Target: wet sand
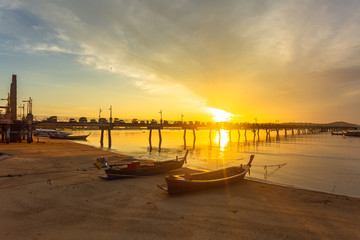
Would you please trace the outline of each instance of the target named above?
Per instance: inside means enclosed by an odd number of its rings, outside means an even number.
[[[103,156],[114,161],[122,162],[126,157],[84,145],[58,140],[40,140],[45,143],[22,143],[0,144],[0,239],[176,239],[360,239],[360,199],[330,194],[273,185],[247,180],[235,183],[228,186],[171,196],[155,186],[163,183],[165,174],[144,177],[107,181],[97,178],[105,172],[92,166],[97,157]],[[193,170],[187,168],[171,172],[175,174]]]

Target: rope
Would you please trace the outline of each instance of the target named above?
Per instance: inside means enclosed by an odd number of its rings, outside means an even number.
[[[287,164],[288,163],[282,163],[282,164],[268,165],[259,165],[253,164],[250,166],[264,167],[264,168],[269,167],[281,167]]]

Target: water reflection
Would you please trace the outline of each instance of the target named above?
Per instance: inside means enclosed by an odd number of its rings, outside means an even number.
[[[224,151],[226,146],[228,145],[230,137],[229,136],[229,132],[228,130],[224,130],[222,129],[218,131],[215,137],[215,142],[218,142],[218,145],[220,149],[220,151]]]
[[[183,142],[184,140],[183,149],[185,150],[187,149],[186,138],[186,129],[184,129]],[[196,142],[196,134],[194,128],[193,131],[193,148],[192,148],[194,151],[196,144],[195,146]]]
[[[157,150],[150,152],[149,145],[149,130],[113,130],[112,135],[112,151],[137,157],[149,158],[159,160],[169,159],[176,155],[182,156],[187,143],[193,143],[192,149],[189,154],[187,167],[211,170],[247,163],[249,154],[256,154],[251,173],[251,178],[255,178],[273,182],[326,191],[331,191],[336,183],[336,193],[349,194],[360,196],[358,185],[360,184],[359,173],[360,165],[360,139],[336,137],[326,134],[305,134],[299,131],[293,134],[289,130],[286,139],[284,130],[260,131],[259,138],[254,138],[257,142],[253,143],[253,132],[249,130],[246,137],[245,130],[235,131],[222,130],[218,131],[196,130],[196,146],[193,134],[186,134],[184,130],[161,130],[162,137],[161,152],[157,151],[160,136],[156,131],[152,136],[152,147]],[[86,142],[78,142],[100,147],[101,131],[92,131]],[[88,131],[78,131],[78,135],[88,134]],[[285,167],[278,167],[282,163],[287,163]],[[108,137],[103,136],[106,146]]]

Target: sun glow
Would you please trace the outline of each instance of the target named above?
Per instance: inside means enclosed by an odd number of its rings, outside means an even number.
[[[233,116],[234,115],[230,113],[220,109],[214,108],[208,108],[208,112],[210,112],[213,116],[213,120],[217,122],[222,122],[229,121]]]
[[[219,146],[221,151],[225,151],[224,150],[227,145],[229,141],[229,131],[221,129],[219,132],[218,136]]]

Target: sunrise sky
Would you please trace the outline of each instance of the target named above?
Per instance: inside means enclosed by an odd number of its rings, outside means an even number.
[[[108,117],[110,104],[113,108],[113,117],[124,119],[134,118],[145,119],[160,118],[159,111],[163,110],[163,119],[180,120],[183,113],[185,121],[195,120],[210,121],[217,109],[226,111],[230,121],[243,122],[289,122],[331,122],[341,120],[360,124],[360,1],[320,1],[304,1],[192,0],[153,0],[133,1],[109,0],[105,1],[91,0],[0,0],[0,97],[4,99],[9,91],[12,74],[17,74],[19,102],[32,96],[34,115],[83,116],[98,116],[99,108],[103,108],[103,115]]]

